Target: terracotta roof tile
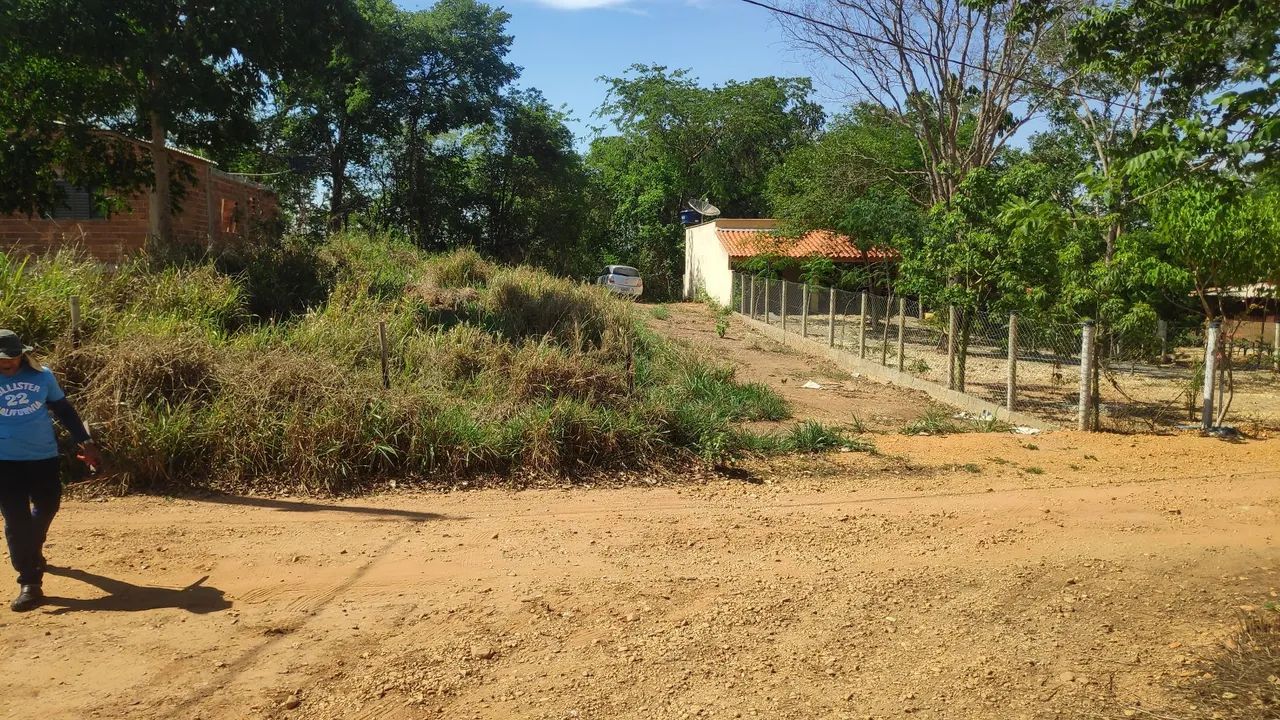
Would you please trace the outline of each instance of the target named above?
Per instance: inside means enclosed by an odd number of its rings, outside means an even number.
[[[838,262],[864,262],[868,260],[883,260],[897,257],[897,252],[890,249],[870,248],[865,253],[855,245],[850,237],[823,230],[811,231],[797,238],[781,237],[767,230],[747,229],[716,229],[717,236],[731,258],[738,259],[769,253],[775,253],[786,257],[799,258],[816,256],[825,257]]]

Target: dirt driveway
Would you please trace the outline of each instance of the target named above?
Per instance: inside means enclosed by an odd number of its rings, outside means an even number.
[[[716,316],[703,304],[679,303],[665,306],[667,318],[648,317],[649,324],[660,333],[684,342],[718,359],[733,364],[740,380],[766,384],[780,394],[790,403],[797,418],[808,418],[839,425],[859,424],[870,431],[895,432],[911,421],[920,418],[935,402],[923,393],[875,381],[849,373],[827,360],[814,358],[787,347],[747,328],[735,318],[729,318],[727,332],[723,338],[716,336]],[[820,384],[822,389],[807,389],[803,387],[808,380]]]
[[[283,499],[172,500],[150,497],[68,502],[53,529],[49,607],[22,616],[0,610],[0,718],[88,718],[731,718],[1076,718],[1159,701],[1187,672],[1189,658],[1219,644],[1242,611],[1276,597],[1280,441],[1225,442],[1191,437],[1084,436],[1063,432],[1027,440],[1008,435],[879,436],[880,455],[850,453],[747,467],[738,477],[639,490],[567,489],[383,495],[336,503]]]

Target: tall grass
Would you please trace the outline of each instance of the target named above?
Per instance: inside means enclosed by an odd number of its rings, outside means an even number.
[[[840,444],[821,429],[804,428],[784,441],[742,432],[737,422],[787,418],[786,404],[765,386],[738,383],[730,369],[709,363],[647,331],[635,307],[594,289],[527,268],[498,268],[469,250],[435,257],[394,241],[346,233],[316,248],[266,248],[264,266],[252,271],[253,257],[189,262],[175,267],[136,262],[111,271],[69,251],[28,262],[0,254],[0,318],[34,344],[62,377],[110,457],[109,471],[130,487],[182,485],[230,488],[291,486],[313,491],[344,493],[391,475],[444,481],[466,473],[565,473],[581,469],[637,468],[682,457],[719,461],[742,453],[832,449]],[[391,347],[391,390],[383,390],[376,327],[385,320]],[[79,348],[70,345],[68,299],[79,295],[85,318]]]

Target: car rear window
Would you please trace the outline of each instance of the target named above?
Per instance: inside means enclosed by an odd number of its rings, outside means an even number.
[[[634,268],[627,266],[609,266],[606,270],[606,274],[613,274],[631,277],[638,277],[639,275],[638,271]]]

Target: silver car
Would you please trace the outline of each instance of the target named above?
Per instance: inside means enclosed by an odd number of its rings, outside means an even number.
[[[597,278],[596,283],[604,286],[613,293],[634,299],[639,297],[643,291],[643,281],[635,267],[620,265],[611,265],[606,267],[603,273]]]

